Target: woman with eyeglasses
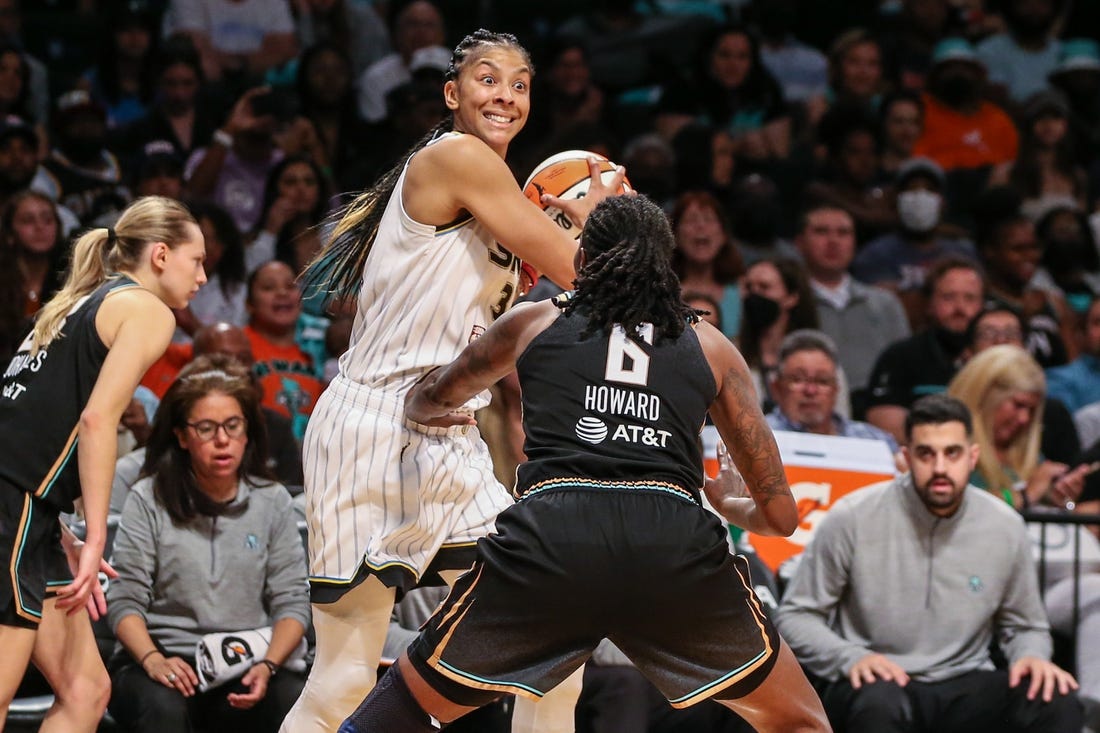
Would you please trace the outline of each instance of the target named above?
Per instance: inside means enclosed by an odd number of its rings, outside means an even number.
[[[305,557],[287,490],[266,478],[266,441],[258,396],[246,368],[225,355],[196,357],[167,391],[156,414],[143,472],[146,476],[133,487],[124,507],[113,558],[120,577],[108,588],[109,622],[121,644],[111,664],[113,689],[109,710],[123,730],[132,732],[187,733],[193,730],[274,733],[302,690],[304,676],[281,668],[300,643],[310,620]],[[207,633],[249,631],[271,626],[270,648],[235,681],[200,693],[195,657],[196,643]]]

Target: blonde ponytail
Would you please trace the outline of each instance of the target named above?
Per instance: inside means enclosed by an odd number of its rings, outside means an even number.
[[[89,231],[79,237],[74,246],[69,271],[64,285],[41,310],[36,319],[31,349],[32,355],[49,344],[58,334],[69,311],[81,298],[90,293],[106,279],[107,271],[106,260],[111,243],[109,229],[98,228]]]
[[[188,224],[196,224],[195,219],[182,203],[159,195],[138,198],[122,212],[114,229],[98,228],[90,230],[79,237],[74,246],[69,270],[64,285],[39,312],[34,327],[31,352],[35,353],[46,346],[59,336],[65,319],[69,312],[80,299],[91,293],[116,272],[137,271],[147,244],[161,241],[173,249],[189,238]]]

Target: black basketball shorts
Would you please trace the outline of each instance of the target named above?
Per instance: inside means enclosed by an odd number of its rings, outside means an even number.
[[[57,509],[6,483],[0,481],[0,566],[2,573],[0,580],[0,625],[36,629],[41,621],[44,601],[52,591],[71,582],[72,575],[60,543],[60,528]]]
[[[753,691],[771,671],[779,652],[779,637],[752,589],[746,559],[729,554],[725,527],[715,516],[686,498],[642,488],[557,489],[530,496],[500,514],[494,533],[478,542],[478,561],[458,582],[409,649],[410,658],[431,683],[435,674],[471,689],[539,698],[583,664],[603,637],[615,643],[676,707],[686,707],[708,698],[735,699]],[[437,679],[441,694],[451,686]]]

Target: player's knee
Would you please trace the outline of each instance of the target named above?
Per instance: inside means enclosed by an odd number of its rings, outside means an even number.
[[[105,669],[100,669],[94,673],[77,676],[67,682],[55,691],[55,698],[58,704],[75,714],[91,719],[99,720],[106,711],[111,693],[111,680]]]
[[[311,678],[305,686],[295,706],[294,716],[296,722],[311,721],[316,722],[316,730],[331,731],[361,703],[373,687],[373,680],[368,684],[347,683],[346,679],[344,684],[328,684],[327,680]]]
[[[421,708],[406,684],[399,668],[395,665],[386,673],[353,713],[340,726],[338,733],[367,733],[397,731],[412,733],[431,733],[440,729],[438,724]]]

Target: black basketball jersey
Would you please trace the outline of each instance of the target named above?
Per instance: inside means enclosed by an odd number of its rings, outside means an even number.
[[[533,340],[516,363],[522,389],[527,461],[518,467],[516,497],[551,488],[622,485],[670,491],[696,498],[704,476],[698,437],[705,415],[718,390],[694,329],[688,326],[677,339],[655,338],[653,326],[644,324],[640,339],[628,338],[622,328],[581,338],[588,319],[581,313],[563,314]]]
[[[105,298],[114,291],[140,286],[125,276],[110,280],[76,303],[64,321],[59,335],[35,355],[30,354],[31,336],[26,338],[0,379],[0,446],[4,447],[0,461],[0,479],[33,495],[63,511],[72,511],[74,501],[80,494],[77,460],[77,431],[79,419],[97,379],[108,351],[98,334],[95,325],[96,315]]]

